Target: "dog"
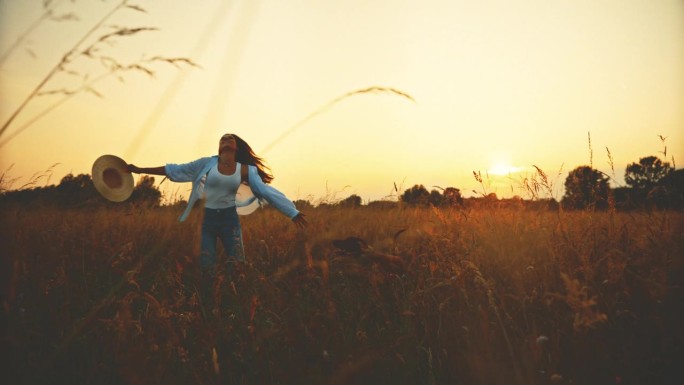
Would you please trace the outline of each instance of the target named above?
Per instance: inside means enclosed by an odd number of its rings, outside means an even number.
[[[376,251],[365,241],[361,238],[352,236],[344,239],[332,241],[333,246],[339,250],[335,253],[337,257],[343,257],[352,258],[365,265],[376,265],[383,270],[397,273],[405,271],[405,262],[401,257]]]

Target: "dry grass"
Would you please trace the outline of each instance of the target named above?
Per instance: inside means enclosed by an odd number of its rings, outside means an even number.
[[[682,257],[684,253],[684,215],[680,213],[635,213],[539,212],[519,210],[456,211],[432,209],[371,210],[363,208],[348,210],[329,208],[309,211],[310,228],[303,234],[277,213],[268,209],[242,219],[249,262],[231,279],[225,276],[215,291],[216,309],[204,308],[196,295],[194,274],[199,236],[197,215],[186,224],[176,223],[177,209],[84,212],[3,208],[2,230],[5,334],[2,349],[10,353],[4,362],[17,383],[204,383],[254,384],[267,383],[521,384],[666,383],[676,375],[683,358],[682,311]],[[363,238],[375,251],[401,257],[405,263],[404,271],[391,270],[371,259],[341,254],[330,241],[351,236]]]

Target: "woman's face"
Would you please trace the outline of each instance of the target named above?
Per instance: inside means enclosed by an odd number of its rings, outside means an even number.
[[[219,143],[219,154],[223,152],[224,151],[236,151],[237,149],[237,142],[235,136],[231,134],[227,134],[223,136],[222,136]]]

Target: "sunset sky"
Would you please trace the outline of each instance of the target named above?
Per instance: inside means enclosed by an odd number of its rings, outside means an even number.
[[[53,166],[50,183],[57,183],[67,173],[89,173],[94,159],[103,154],[115,154],[141,167],[185,162],[216,153],[219,136],[230,131],[239,135],[269,162],[275,176],[274,185],[294,200],[358,194],[366,201],[380,199],[391,193],[395,184],[406,189],[416,184],[460,188],[467,197],[483,190],[473,177],[473,170],[490,174],[486,192],[524,196],[517,183],[537,165],[556,181],[558,200],[567,172],[592,160],[594,167],[614,177],[613,186],[622,184],[626,165],[648,155],[664,156],[660,135],[666,136],[667,160],[684,166],[684,0],[522,0],[448,1],[350,0],[226,1],[130,0],[129,4],[145,8],[146,14],[130,8],[117,11],[105,24],[132,27],[153,27],[158,29],[118,38],[113,46],[102,46],[97,55],[113,57],[126,65],[157,56],[190,58],[198,67],[153,63],[154,79],[139,71],[106,77],[92,86],[101,96],[81,92],[25,129],[24,125],[61,97],[53,94],[34,98],[0,137],[0,171],[19,179],[16,188]],[[0,120],[3,124],[67,51],[121,1],[53,0],[55,15],[75,14],[79,20],[43,21],[11,52],[9,47],[43,14],[42,1],[0,0]],[[106,72],[99,62],[82,56],[76,58],[42,90],[74,89]],[[320,110],[338,97],[369,87],[395,88],[416,100],[388,92],[354,94]],[[190,186],[164,182],[167,193],[184,194]],[[112,28],[97,30],[81,49],[108,31]],[[611,170],[606,148],[610,151],[615,168]],[[321,112],[305,122],[299,123],[315,111]],[[590,156],[588,132],[594,153]]]

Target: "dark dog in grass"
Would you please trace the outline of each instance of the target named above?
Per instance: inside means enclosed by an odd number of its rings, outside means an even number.
[[[371,265],[375,264],[387,271],[398,272],[404,271],[405,265],[404,261],[401,257],[375,251],[367,242],[360,238],[356,237],[347,237],[349,238],[338,240],[333,240],[332,243],[338,250],[336,255],[341,256],[354,258],[364,265]]]

